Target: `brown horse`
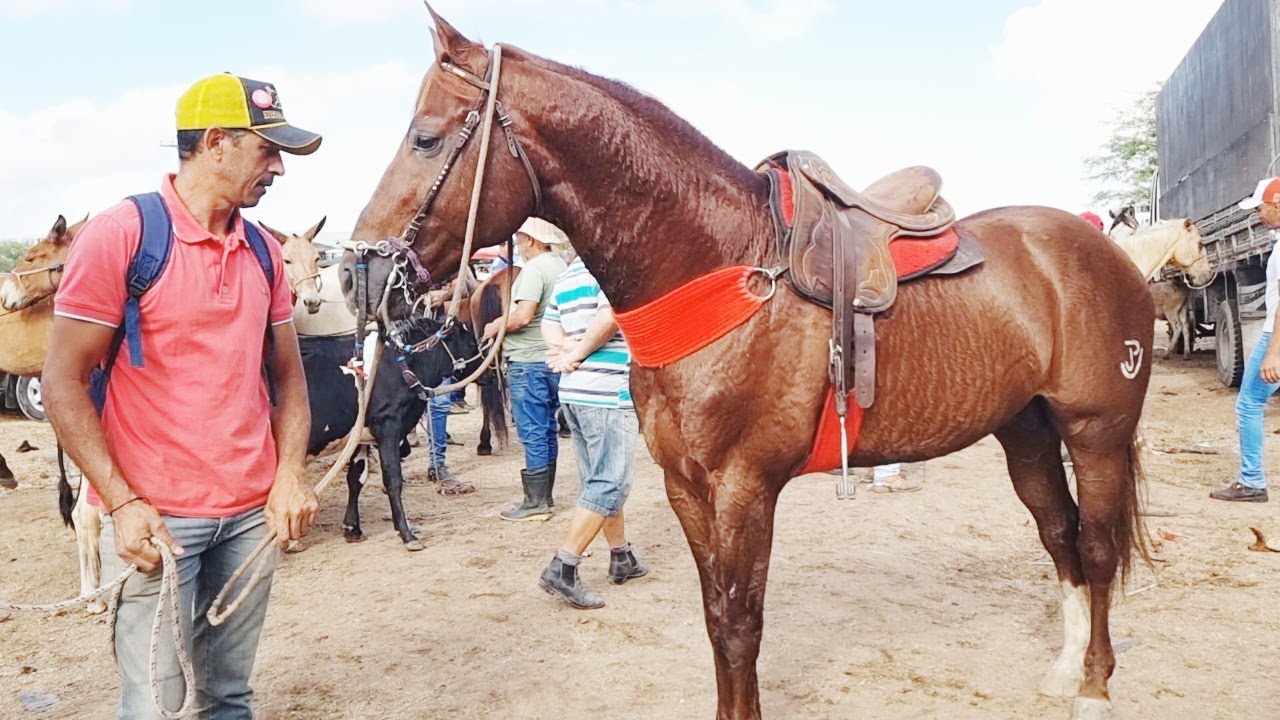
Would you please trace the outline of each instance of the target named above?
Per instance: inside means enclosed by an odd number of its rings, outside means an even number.
[[[1041,688],[1050,694],[1077,697],[1072,715],[1078,719],[1110,716],[1107,682],[1115,666],[1108,619],[1114,580],[1142,547],[1138,510],[1139,470],[1134,438],[1149,378],[1154,311],[1143,279],[1123,253],[1083,220],[1064,212],[1034,206],[988,210],[959,221],[958,230],[983,248],[986,264],[954,278],[927,277],[902,287],[895,305],[877,320],[876,403],[868,409],[852,461],[857,466],[924,460],[961,450],[993,432],[1005,449],[1014,489],[1033,515],[1061,582],[1066,632],[1063,651]],[[402,234],[460,141],[469,113],[494,91],[515,137],[494,125],[475,238],[477,247],[500,243],[533,212],[564,229],[616,309],[629,311],[717,269],[738,265],[772,267],[780,264],[765,179],[725,154],[655,99],[626,86],[505,46],[497,88],[487,83],[495,55],[436,17],[436,60],[423,79],[407,134],[357,223],[352,240],[372,242]],[[751,319],[693,355],[660,369],[633,366],[632,389],[649,451],[664,470],[668,497],[684,528],[700,574],[706,622],[716,665],[719,719],[760,717],[756,664],[763,627],[764,600],[777,496],[807,459],[827,391],[831,312],[805,301],[785,282]],[[446,276],[460,264],[479,141],[463,150],[408,239],[428,271]],[[372,258],[367,298],[377,298],[391,271],[392,259]],[[1068,446],[1078,478],[1078,502],[1070,493],[1059,453],[1060,439]],[[351,289],[355,270],[351,254],[344,263],[344,286]]]
[[[53,295],[61,278],[61,269],[71,244],[84,221],[68,226],[64,217],[60,215],[46,237],[28,249],[11,274],[0,279],[0,372],[28,376],[40,375],[47,355],[53,317]]]

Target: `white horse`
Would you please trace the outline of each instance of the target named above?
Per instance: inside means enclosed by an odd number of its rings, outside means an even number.
[[[1213,272],[1204,250],[1200,233],[1191,219],[1176,219],[1166,221],[1116,240],[1117,245],[1125,252],[1149,281],[1157,280],[1167,265],[1183,271],[1196,286],[1205,285],[1213,279]]]
[[[1193,284],[1200,286],[1208,284],[1214,276],[1211,266],[1205,254],[1201,234],[1190,219],[1178,219],[1163,222],[1145,230],[1114,239],[1151,283],[1151,292],[1158,317],[1163,318],[1169,326],[1171,337],[1165,357],[1170,357],[1180,338],[1183,344],[1183,357],[1188,359],[1196,336],[1189,309],[1189,288],[1180,280],[1161,281],[1160,277],[1167,267],[1180,269]],[[1122,218],[1133,213],[1127,208],[1116,217],[1120,228],[1130,229],[1129,223]],[[1117,231],[1117,225],[1113,224],[1112,230]]]

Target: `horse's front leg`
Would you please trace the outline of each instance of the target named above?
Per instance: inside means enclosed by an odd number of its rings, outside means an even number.
[[[762,477],[748,473],[712,473],[695,481],[667,471],[666,480],[667,495],[682,524],[699,572],[707,627],[715,658],[718,690],[718,720],[757,720],[760,716],[756,663],[763,630],[763,610],[778,489],[770,486]]]

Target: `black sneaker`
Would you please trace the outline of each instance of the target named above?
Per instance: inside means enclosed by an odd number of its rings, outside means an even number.
[[[1228,484],[1211,492],[1210,497],[1218,500],[1242,502],[1268,502],[1268,492],[1266,488],[1251,488],[1243,485],[1237,481],[1233,481]]]

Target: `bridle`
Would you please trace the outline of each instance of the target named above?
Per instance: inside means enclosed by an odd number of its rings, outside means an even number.
[[[65,266],[65,262],[58,262],[46,266],[20,271],[12,271],[6,276],[13,279],[18,288],[25,292],[27,289],[23,283],[22,278],[24,277],[46,273],[50,274],[62,272]]]
[[[352,288],[358,304],[355,365],[360,364],[364,340],[369,294],[368,264],[370,253],[391,258],[393,264],[378,314],[389,333],[396,332],[386,313],[386,299],[393,287],[401,287],[410,308],[416,307],[408,270],[411,265],[418,281],[429,284],[431,277],[412,247],[443,185],[461,154],[479,128],[481,141],[471,197],[458,278],[464,277],[470,259],[494,120],[506,135],[506,145],[512,157],[520,160],[528,176],[533,194],[533,214],[539,214],[542,207],[542,195],[537,173],[514,131],[513,122],[497,98],[501,76],[503,45],[497,44],[492,49],[486,78],[481,78],[450,62],[439,62],[441,69],[459,78],[481,91],[479,96],[467,115],[455,146],[451,149],[419,207],[399,236],[371,244],[362,242],[342,244],[357,255]],[[469,377],[445,387],[424,390],[431,397],[453,391],[470,383],[486,370],[495,358],[505,334],[504,323],[480,367]],[[444,326],[451,329],[456,324],[462,293],[462,282],[457,282]],[[403,338],[394,338],[398,349],[404,347]],[[440,343],[441,337],[420,352]],[[401,362],[402,372],[407,367]]]

